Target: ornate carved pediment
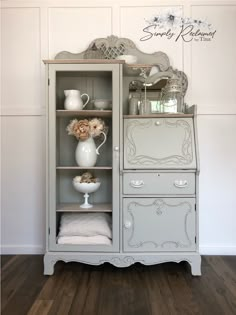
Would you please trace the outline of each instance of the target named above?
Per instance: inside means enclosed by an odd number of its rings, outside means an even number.
[[[140,64],[153,65],[158,66],[161,72],[166,72],[170,75],[177,76],[180,81],[182,88],[182,95],[184,96],[186,92],[188,84],[187,77],[185,73],[176,69],[174,69],[170,66],[170,62],[168,57],[165,53],[160,51],[152,53],[151,54],[140,51],[134,43],[133,41],[127,38],[120,38],[116,36],[112,35],[105,38],[98,38],[92,41],[86,50],[82,52],[78,53],[73,53],[65,51],[60,52],[56,55],[55,59],[114,59],[121,55],[133,55],[137,57],[137,64],[142,65]]]
[[[138,63],[156,64],[160,67],[163,72],[168,69],[170,65],[168,56],[162,52],[156,52],[152,54],[148,54],[140,51],[136,46],[130,39],[117,37],[117,36],[112,35],[105,38],[99,38],[92,41],[88,48],[84,51],[80,53],[76,53],[76,54],[65,51],[61,52],[56,55],[55,59],[114,59],[119,56],[125,54],[134,55],[138,57]]]

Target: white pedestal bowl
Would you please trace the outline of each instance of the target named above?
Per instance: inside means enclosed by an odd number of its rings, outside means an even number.
[[[73,181],[73,185],[76,191],[77,190],[79,192],[84,193],[84,203],[81,205],[79,206],[82,208],[90,208],[94,206],[88,202],[89,194],[94,192],[98,190],[101,184],[100,182],[92,183],[81,183]]]

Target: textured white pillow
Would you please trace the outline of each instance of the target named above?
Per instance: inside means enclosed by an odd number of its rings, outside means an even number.
[[[61,217],[60,228],[58,236],[90,236],[101,235],[109,237],[107,238],[112,238],[111,223],[111,215],[107,213],[63,213]]]
[[[101,235],[97,235],[95,236],[62,236],[58,237],[57,243],[60,244],[85,245],[98,245],[96,244],[103,245],[111,245],[111,239],[105,236]]]

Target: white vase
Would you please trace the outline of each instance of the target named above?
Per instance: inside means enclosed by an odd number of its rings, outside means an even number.
[[[91,137],[88,138],[88,139],[81,141],[80,139],[79,141],[76,148],[75,154],[75,158],[78,165],[82,167],[91,167],[95,165],[97,160],[97,155],[95,143],[93,138]]]
[[[75,158],[78,165],[82,167],[90,167],[95,166],[97,159],[97,155],[100,155],[99,150],[104,143],[105,143],[107,138],[105,133],[101,132],[102,135],[103,133],[104,139],[100,145],[96,148],[96,146],[93,138],[91,137],[85,140],[80,140],[77,145],[75,153]]]

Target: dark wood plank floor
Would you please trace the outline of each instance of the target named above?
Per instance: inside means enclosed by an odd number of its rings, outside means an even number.
[[[151,314],[158,315],[179,314],[236,315],[236,257],[224,257],[214,256],[202,257],[202,277],[192,277],[188,264],[183,262],[179,264],[169,263],[149,267],[136,264],[128,268],[120,269],[108,264],[100,266],[92,266],[75,263],[57,263],[54,276],[43,276],[43,257],[36,255],[21,255],[17,256],[1,256],[1,281],[2,285],[1,298],[2,315],[21,315],[25,314],[32,315],[64,315],[68,314],[89,315],[147,315]]]

